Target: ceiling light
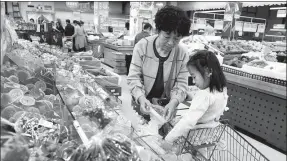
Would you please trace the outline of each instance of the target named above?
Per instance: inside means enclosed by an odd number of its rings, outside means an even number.
[[[269,9],[271,10],[286,10],[286,7],[273,7],[271,8]]]

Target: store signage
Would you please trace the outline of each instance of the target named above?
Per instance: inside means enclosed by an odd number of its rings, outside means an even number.
[[[258,24],[257,32],[260,33],[264,33],[265,31],[265,24]]]
[[[243,21],[236,21],[235,24],[235,31],[242,31],[243,29]]]
[[[280,18],[286,18],[286,10],[278,10],[277,13],[277,17]]]
[[[79,2],[73,2],[75,1],[71,2],[66,2],[66,6],[73,9],[77,9],[79,5]]]
[[[216,20],[214,23],[214,29],[221,30],[223,30],[223,27],[224,21],[220,20]]]
[[[251,23],[250,33],[251,32],[257,32],[257,28],[258,24],[256,23]]]
[[[251,24],[253,23],[249,22],[244,22],[243,29],[244,32],[251,32],[252,28],[251,30]]]
[[[285,24],[274,24],[273,27],[275,29],[284,29],[285,28]]]

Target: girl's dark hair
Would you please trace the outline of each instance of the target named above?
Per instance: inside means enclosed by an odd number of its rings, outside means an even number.
[[[188,36],[191,24],[191,22],[189,18],[187,16],[186,12],[179,8],[174,6],[168,5],[158,11],[155,16],[155,20],[156,28],[158,32],[163,31],[170,33],[172,32],[176,32],[178,35],[179,36]]]
[[[204,78],[205,72],[205,67],[208,68],[209,71],[211,71],[211,74],[209,87],[211,92],[212,92],[215,90],[222,92],[224,87],[226,87],[226,79],[224,75],[219,62],[216,56],[213,52],[205,50],[201,50],[201,51],[196,52],[196,54],[190,57],[190,59],[187,64],[187,67],[192,66],[194,66],[201,74]]]

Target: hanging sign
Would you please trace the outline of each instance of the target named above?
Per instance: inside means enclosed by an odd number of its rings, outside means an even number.
[[[286,10],[278,10],[277,13],[277,17],[280,18],[286,18]]]
[[[223,30],[223,27],[224,21],[220,20],[216,20],[214,23],[214,29],[221,30]]]
[[[265,24],[258,24],[257,32],[260,33],[264,33],[265,31]]]
[[[242,31],[243,29],[243,21],[236,21],[235,24],[235,31]]]
[[[250,33],[251,32],[256,32],[257,30],[257,28],[258,24],[256,23],[251,23]]]
[[[227,21],[232,21],[232,14],[224,14],[224,20]]]
[[[198,29],[205,29],[206,27],[206,20],[204,19],[197,19],[197,23],[196,24]]]
[[[246,32],[250,32],[251,30],[251,23],[249,22],[245,22],[243,26],[243,31]]]

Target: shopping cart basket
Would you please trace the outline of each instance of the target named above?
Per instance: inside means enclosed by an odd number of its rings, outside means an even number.
[[[221,124],[215,128],[190,130],[187,137],[183,137],[178,140],[177,144],[181,144],[180,147],[181,154],[190,153],[195,161],[270,161],[253,146],[227,123],[227,121],[221,121]]]

